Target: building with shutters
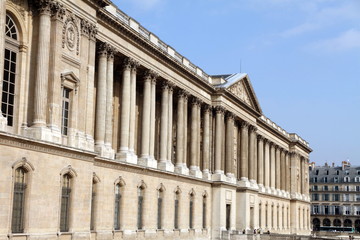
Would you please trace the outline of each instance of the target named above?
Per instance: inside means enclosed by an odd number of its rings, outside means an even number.
[[[216,239],[243,231],[250,233],[255,229],[282,234],[310,234],[310,211],[308,177],[309,144],[296,134],[289,133],[264,116],[248,75],[243,73],[227,75],[210,76],[119,9],[108,0],[2,0],[0,8],[0,83],[1,88],[0,143],[0,239],[133,239],[147,238],[170,239]]]
[[[341,166],[330,165],[326,164],[323,166],[317,166],[313,163],[310,168],[310,186],[312,210],[311,212],[312,224],[313,231],[335,231],[339,232],[348,231],[353,231],[360,232],[360,166],[352,166],[348,161],[343,161]]]

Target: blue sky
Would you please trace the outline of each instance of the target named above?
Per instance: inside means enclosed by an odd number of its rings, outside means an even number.
[[[223,74],[239,72],[241,67],[242,72],[248,72],[264,114],[289,132],[295,132],[309,142],[313,150],[309,159],[319,164],[335,162],[337,165],[348,158],[353,165],[360,165],[360,13],[360,0],[180,0],[113,0],[115,4],[127,14],[137,20],[142,25],[202,69],[209,74]]]

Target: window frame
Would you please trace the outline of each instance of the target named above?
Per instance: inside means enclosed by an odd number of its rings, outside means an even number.
[[[11,232],[14,233],[23,233],[24,231],[25,219],[26,198],[28,177],[27,176],[28,172],[25,168],[21,167],[19,167],[15,169],[13,188],[12,210],[11,225]],[[19,171],[22,170],[23,174],[21,186],[18,184],[17,179],[18,171]],[[21,205],[20,208],[20,215],[17,221],[14,216],[16,208],[16,205]],[[17,193],[21,195],[20,198],[20,204],[15,204],[16,200],[17,197],[15,197]]]

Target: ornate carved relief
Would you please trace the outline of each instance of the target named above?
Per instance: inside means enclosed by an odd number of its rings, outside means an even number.
[[[238,82],[229,88],[229,91],[235,95],[241,100],[250,106],[252,106],[251,103],[250,99],[243,82]]]
[[[63,28],[62,45],[64,49],[66,44],[67,47],[71,52],[76,51],[76,55],[79,55],[79,45],[80,35],[78,27],[78,20],[75,16],[75,15],[71,13],[70,12],[66,18]]]

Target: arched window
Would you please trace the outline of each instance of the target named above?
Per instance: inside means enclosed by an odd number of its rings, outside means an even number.
[[[345,219],[344,222],[344,227],[352,227],[352,221],[349,219]]]
[[[178,225],[179,221],[178,223],[179,217],[179,205],[180,195],[180,191],[179,189],[175,191],[175,195],[174,208],[174,229],[179,229],[179,223]]]
[[[202,226],[203,229],[206,229],[207,227],[206,220],[207,222],[207,195],[205,195],[207,194],[203,195],[203,204],[202,202],[203,207]]]
[[[194,195],[192,192],[190,195],[189,210],[189,228],[192,229],[193,229],[193,219],[194,215],[193,217],[194,213]]]
[[[337,226],[340,227],[341,225],[341,220],[339,219],[334,219],[333,224],[333,226]]]
[[[68,232],[69,230],[69,222],[70,210],[71,190],[71,183],[72,177],[68,174],[64,174],[62,178],[62,187],[61,206],[60,225],[60,231],[63,232]]]
[[[91,208],[91,217],[90,226],[90,230],[94,230],[95,229],[96,211],[97,194],[98,184],[100,180],[99,179],[96,175],[97,174],[93,173],[92,188]]]
[[[323,218],[323,226],[330,226],[331,225],[331,221],[329,219],[325,218],[324,220]]]
[[[25,202],[26,180],[26,171],[24,168],[20,167],[15,170],[14,192],[13,199],[12,224],[12,232],[15,233],[22,233],[24,229],[24,212]]]
[[[4,68],[3,77],[2,97],[1,102],[1,111],[3,116],[7,118],[7,126],[14,126],[15,95],[15,91],[17,70],[17,61],[19,49],[18,32],[16,25],[12,18],[8,14],[6,15],[5,40]]]
[[[161,187],[158,191],[158,205],[157,222],[157,227],[158,229],[162,229],[162,219],[163,202],[164,192],[162,188]]]
[[[143,210],[144,194],[144,187],[140,186],[139,188],[138,186],[138,208],[137,225],[139,230],[141,230],[143,227]]]
[[[115,230],[119,230],[120,228],[120,223],[121,199],[122,196],[121,191],[121,187],[120,183],[119,183],[115,185],[115,200],[114,217],[114,228]]]
[[[358,220],[355,220],[355,226],[356,232],[360,232],[360,219],[356,219]]]

